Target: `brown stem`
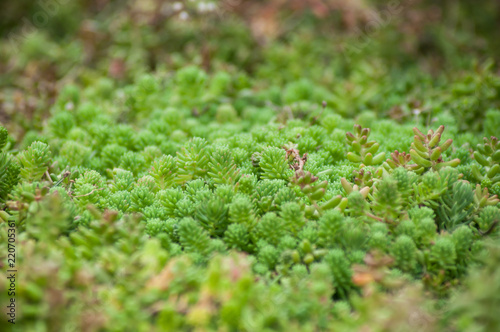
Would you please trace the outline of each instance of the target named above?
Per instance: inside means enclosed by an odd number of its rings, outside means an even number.
[[[97,191],[104,190],[104,188],[100,188],[98,189],[94,189],[90,192],[86,194],[76,196],[72,196],[73,198],[84,197],[91,195]]]
[[[365,215],[371,218],[381,222],[384,222],[384,219],[376,216],[368,212],[366,212]]]
[[[491,233],[499,222],[499,220],[495,220],[487,231],[483,232],[479,229],[478,232],[483,236],[485,236]]]
[[[45,173],[46,176],[48,180],[52,185],[53,183],[53,182],[51,178],[49,172],[48,174],[48,169]]]

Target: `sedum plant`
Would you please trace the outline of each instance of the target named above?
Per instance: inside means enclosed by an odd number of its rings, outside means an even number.
[[[49,166],[50,158],[51,153],[47,144],[37,141],[32,143],[29,147],[18,156],[19,163],[21,164],[21,179],[32,182],[40,180],[44,175],[47,171]]]
[[[491,188],[495,188],[495,193],[500,193],[497,188],[499,187],[498,183],[500,183],[500,147],[497,137],[491,136],[490,139],[484,138],[484,143],[477,146],[477,151],[474,152],[474,158],[482,167],[481,171],[477,164],[473,164],[471,167],[473,176],[484,186]]]
[[[417,172],[422,172],[429,169],[436,170],[449,166],[454,167],[459,166],[460,160],[455,158],[455,159],[448,161],[444,161],[442,153],[449,149],[453,141],[451,138],[441,143],[441,137],[445,128],[444,126],[440,126],[435,132],[431,128],[425,136],[417,127],[413,129],[415,134],[413,143],[412,143],[410,151],[411,158],[419,167],[414,170]]]
[[[111,105],[108,87],[69,88],[59,97],[48,125],[17,142],[0,129],[0,246],[7,250],[9,224],[14,224],[23,253],[19,261],[19,300],[24,304],[18,320],[29,330],[71,330],[108,331],[139,330],[211,331],[360,330],[373,321],[384,320],[383,330],[398,318],[397,326],[404,326],[418,303],[426,302],[429,308],[444,308],[473,270],[480,270],[489,249],[483,244],[498,237],[500,211],[495,190],[496,140],[488,140],[473,161],[465,145],[453,150],[450,140],[440,142],[444,126],[425,135],[411,125],[378,118],[369,112],[358,119],[372,130],[355,124],[353,133],[346,133],[354,122],[325,107],[314,107],[315,85],[307,80],[286,86],[283,96],[298,108],[285,109],[262,102],[270,98],[278,103],[282,97],[278,88],[265,95],[247,89],[250,83],[233,81],[232,75],[211,74],[196,67],[187,67],[168,77],[141,76],[136,83],[116,90],[117,96],[126,96],[124,105]],[[0,278],[0,302],[5,303],[9,280]],[[461,142],[469,140],[450,130],[452,137]],[[473,287],[464,294],[474,299],[478,293]],[[50,312],[46,310],[47,299],[52,299]],[[372,134],[378,142],[367,140]]]
[[[346,134],[346,138],[347,144],[351,146],[353,152],[349,152],[347,155],[347,159],[352,162],[357,163],[361,163],[368,166],[372,165],[376,165],[381,163],[385,157],[385,153],[382,152],[378,154],[376,154],[380,146],[377,142],[373,141],[368,141],[368,138],[370,135],[371,130],[368,128],[363,128],[359,125],[354,125],[354,134],[349,132]]]

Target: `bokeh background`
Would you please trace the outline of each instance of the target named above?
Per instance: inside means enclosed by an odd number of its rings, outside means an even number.
[[[342,115],[354,117],[367,110],[399,120],[409,117],[415,106],[433,116],[445,108],[456,113],[461,129],[481,132],[483,122],[488,110],[499,108],[500,93],[497,62],[500,57],[500,2],[493,0],[465,1],[443,0],[436,1],[424,0],[290,0],[250,1],[244,0],[188,1],[132,0],[21,0],[1,2],[0,10],[0,122],[8,125],[15,136],[22,137],[27,130],[42,126],[60,90],[69,83],[88,86],[96,83],[98,77],[107,76],[113,87],[129,84],[148,71],[170,73],[188,64],[197,65],[210,73],[222,70],[241,77],[241,84],[258,90],[281,91],[290,84],[315,86],[300,92],[290,91],[288,98],[271,94],[269,98],[279,105],[294,101],[294,93],[311,94],[310,99],[318,97],[314,91],[324,91],[323,98]]]

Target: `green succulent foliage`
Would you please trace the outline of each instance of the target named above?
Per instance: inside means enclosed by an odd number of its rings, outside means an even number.
[[[398,189],[398,182],[391,177],[386,177],[380,181],[374,189],[373,197],[374,195],[373,209],[376,213],[384,218],[389,222],[391,222],[398,219],[400,212],[401,214],[402,202],[401,193]]]
[[[118,191],[111,194],[107,197],[107,205],[112,209],[119,212],[126,213],[128,212],[130,208],[130,204],[131,196],[130,192],[124,190],[122,191]]]
[[[498,109],[498,104],[497,100],[500,89],[500,81],[497,75],[494,75],[492,71],[495,65],[493,61],[487,60],[480,64],[476,64],[474,70],[474,74],[470,73],[463,75],[457,80],[453,86],[451,95],[447,98],[446,107],[449,107],[456,112],[458,125],[460,130],[479,130],[483,127],[488,130],[491,118],[485,111],[491,109]]]
[[[161,190],[172,187],[176,184],[176,180],[177,174],[178,169],[176,161],[174,157],[168,155],[164,155],[154,160],[149,173],[155,180],[156,186]]]
[[[410,163],[411,159],[411,155],[406,153],[407,152],[400,152],[396,150],[392,153],[391,154],[391,158],[386,160],[383,165],[386,171],[387,171],[391,172],[392,170],[400,168],[400,167],[417,172],[423,170],[416,164],[412,164]]]
[[[413,130],[415,134],[413,142],[410,151],[411,160],[418,166],[412,166],[411,169],[417,172],[422,172],[429,169],[436,170],[449,166],[452,167],[457,167],[460,162],[459,158],[448,161],[444,161],[442,154],[449,149],[453,141],[451,138],[440,144],[442,135],[445,127],[441,126],[434,132],[431,128],[425,136],[416,126]]]
[[[437,215],[439,219],[438,226],[442,229],[450,230],[451,231],[463,224],[467,224],[471,222],[474,209],[474,193],[469,183],[462,181],[455,182],[451,191],[447,193],[439,199],[441,204],[437,207],[435,203],[433,204],[436,208]]]
[[[395,263],[398,268],[405,272],[409,272],[410,273],[414,271],[417,265],[417,248],[412,238],[406,235],[402,235],[397,238],[392,247],[391,251],[395,259]]]
[[[142,212],[146,207],[151,206],[154,202],[155,198],[155,194],[148,188],[143,186],[139,186],[135,188],[130,192],[131,203],[130,207],[131,211],[138,212]]]
[[[4,148],[7,144],[8,140],[8,133],[7,129],[2,126],[0,126],[0,151],[4,149]]]
[[[464,331],[476,329],[486,331],[496,328],[500,322],[498,316],[487,308],[496,307],[500,301],[499,294],[500,289],[498,264],[500,261],[500,249],[497,242],[489,241],[487,245],[489,249],[489,255],[482,256],[481,260],[485,265],[485,269],[474,269],[465,280],[466,287],[464,292],[455,293],[448,306],[449,312],[445,320],[444,324],[452,324],[454,329],[458,331]]]
[[[477,216],[475,222],[477,225],[479,230],[483,233],[494,232],[498,232],[498,228],[500,221],[500,208],[493,206],[488,206],[481,210],[481,211]]]
[[[326,201],[325,201],[320,204],[316,204],[324,198],[328,184],[328,181],[318,181],[319,178],[313,175],[308,171],[299,170],[295,172],[295,176],[292,180],[292,183],[297,186],[308,199],[311,204],[305,207],[305,212],[308,217],[319,217],[323,212],[337,207],[341,209],[345,208],[345,200],[343,201],[340,195],[335,196]],[[320,175],[331,173],[332,172],[324,171],[319,174]]]
[[[219,197],[213,197],[207,200],[199,202],[194,212],[195,218],[199,221],[203,228],[207,230],[211,236],[221,236],[226,230],[229,222],[228,219],[228,208],[224,202]]]
[[[498,139],[492,135],[490,139],[484,138],[484,144],[478,144],[477,149],[474,153],[474,159],[478,162],[482,169],[475,164],[471,165],[472,173],[476,179],[490,188],[500,182],[500,146],[498,143]]]
[[[500,125],[500,110],[496,109],[491,109],[486,112],[486,116],[484,126],[484,133],[486,137],[497,136],[498,136],[498,128]]]
[[[8,157],[4,159],[4,156],[0,156],[0,178],[1,182],[0,187],[1,193],[0,198],[0,202],[4,203],[8,198],[10,193],[13,189],[20,181],[20,167],[14,159]]]
[[[282,180],[263,180],[258,182],[255,188],[253,195],[253,199],[254,205],[258,211],[258,212],[263,213],[274,210],[277,210],[276,199],[280,191],[286,191],[286,183]]]
[[[327,212],[320,218],[318,222],[319,226],[318,231],[319,241],[317,242],[325,248],[330,248],[334,247],[338,245],[338,239],[341,235],[342,226],[344,217],[338,210],[332,210]]]
[[[73,167],[87,164],[89,156],[90,156],[91,152],[90,148],[76,142],[72,141],[66,141],[61,148],[59,152],[61,159],[65,160],[69,166],[73,166]]]
[[[446,273],[455,274],[457,269],[455,263],[457,256],[455,244],[453,240],[448,237],[440,236],[436,241],[434,245],[431,247],[429,263],[428,269],[435,272],[443,270]]]
[[[18,183],[20,179],[20,167],[16,160],[9,154],[1,151],[1,148],[5,147],[7,139],[7,132],[4,127],[0,127],[0,147],[1,145],[0,152],[0,204],[5,203],[9,195],[12,190]]]
[[[68,111],[62,111],[57,113],[49,120],[49,127],[53,135],[60,138],[64,138],[68,133],[75,125],[75,119],[72,113]]]
[[[144,170],[146,163],[145,159],[141,154],[130,151],[127,152],[121,156],[120,161],[119,167],[122,169],[127,170],[131,172],[136,176],[140,174]]]
[[[256,220],[254,209],[252,202],[248,196],[238,195],[233,200],[229,205],[228,213],[228,217],[229,221],[233,224],[244,224],[248,227],[253,227],[254,223]]]
[[[129,191],[133,188],[134,182],[134,177],[132,173],[128,171],[118,168],[113,170],[111,174],[111,179],[109,182],[109,187],[112,192],[121,191]]]
[[[387,252],[391,243],[390,239],[388,239],[386,232],[382,232],[378,231],[380,232],[375,232],[371,234],[371,236],[369,240],[369,245],[372,249],[381,251],[382,252]]]
[[[333,277],[333,283],[336,294],[341,298],[346,298],[348,294],[354,287],[351,279],[352,277],[352,271],[349,262],[345,256],[345,254],[342,250],[338,249],[333,249],[327,253],[324,259],[330,270]]]
[[[208,165],[208,174],[214,182],[216,184],[225,184],[232,185],[236,183],[239,179],[240,175],[237,166],[234,162],[232,155],[230,151],[227,147],[223,147],[213,151]]]
[[[179,237],[179,242],[182,247],[186,252],[199,254],[206,258],[210,254],[211,250],[211,241],[209,236],[207,233],[194,219],[188,217],[181,220],[178,224],[177,232]]]
[[[299,204],[295,202],[289,202],[281,205],[280,215],[286,229],[293,234],[297,234],[305,225],[306,221],[305,215],[301,208]]]
[[[179,101],[182,105],[191,106],[195,106],[197,102],[203,94],[203,90],[206,85],[207,75],[204,71],[199,68],[195,66],[191,66],[180,69],[177,73],[175,78],[176,82],[176,86],[178,91]]]
[[[261,273],[269,270],[273,270],[277,264],[279,259],[279,251],[273,245],[265,244],[259,251],[257,256],[259,260],[259,265],[256,266],[256,272]]]
[[[426,203],[426,205],[431,205],[434,200],[437,200],[448,191],[459,178],[459,174],[457,170],[452,168],[444,168],[437,172],[428,172],[424,174],[418,182],[413,185],[414,193],[414,197],[412,198],[413,204],[419,204]]]
[[[101,153],[101,161],[104,167],[111,169],[115,168],[116,167],[120,164],[121,157],[127,152],[126,148],[117,144],[113,143],[114,144],[108,144],[103,147]]]
[[[250,235],[248,227],[246,224],[230,224],[224,234],[224,240],[227,245],[229,249],[235,249],[240,251],[251,252],[253,251],[253,246],[250,239]]]
[[[482,188],[480,184],[476,184],[476,188],[474,192],[475,193],[474,200],[475,204],[480,208],[482,208],[488,206],[493,206],[500,202],[500,199],[499,199],[497,194],[493,195],[490,195],[488,188]],[[492,190],[495,190],[495,187],[493,187]]]
[[[296,241],[292,241],[291,242],[292,238],[284,237],[281,243],[282,247],[287,239],[290,245],[286,247],[282,254],[282,260],[286,262],[287,261],[293,262],[293,264],[302,264],[308,267],[308,268],[313,266],[322,260],[328,251],[325,249],[319,247],[315,244],[312,244],[308,239],[304,239],[297,245]],[[294,265],[299,266],[301,265]]]
[[[495,330],[496,251],[493,241],[498,238],[500,225],[498,166],[498,78],[493,67],[468,69],[469,58],[457,60],[470,76],[456,82],[457,75],[426,74],[427,63],[414,67],[412,54],[400,54],[397,48],[384,48],[375,37],[370,62],[355,54],[346,60],[332,55],[339,42],[321,34],[311,44],[309,34],[326,30],[327,26],[312,24],[323,9],[314,9],[292,36],[280,26],[270,29],[285,33],[275,41],[270,33],[257,43],[259,29],[247,30],[242,20],[221,20],[212,16],[211,5],[191,1],[165,5],[159,13],[133,3],[97,28],[120,33],[98,34],[96,48],[110,41],[113,52],[89,52],[90,61],[79,59],[80,40],[67,37],[62,14],[55,14],[52,21],[70,42],[67,49],[53,42],[43,28],[24,40],[19,64],[3,47],[1,57],[16,74],[5,77],[26,93],[26,105],[7,89],[3,103],[13,138],[0,126],[0,246],[6,258],[13,223],[22,252],[18,260],[19,324],[32,331],[152,331],[358,331],[370,326],[374,331],[439,330],[439,320],[446,331]],[[443,15],[451,15],[438,30],[446,35],[446,22],[459,22],[463,11],[473,16],[474,9],[454,2]],[[80,85],[67,84],[52,98],[53,74],[71,81],[74,65]],[[437,38],[430,49],[446,50],[446,62],[453,68],[453,45]],[[31,73],[43,73],[35,93],[22,85]],[[9,281],[0,278],[0,303],[8,303]],[[198,55],[192,47],[203,34],[209,41]],[[412,127],[433,124],[444,125],[425,134]],[[494,136],[480,144],[472,159],[470,147],[477,145],[479,135]],[[351,12],[363,15],[375,2],[368,1]],[[480,22],[491,20],[496,10],[482,10]],[[103,54],[114,54],[112,59],[94,62]],[[394,59],[404,59],[404,69],[393,65]],[[451,139],[441,141],[445,125]],[[85,38],[97,32],[82,28]],[[466,27],[461,41],[469,45]],[[265,5],[256,3],[247,8],[256,10]],[[156,33],[160,20],[165,34]],[[92,62],[92,71],[79,69]],[[302,5],[293,10],[300,19]],[[217,29],[211,28],[212,21],[222,25]],[[423,44],[418,35],[412,43]],[[76,2],[67,8],[84,6]],[[479,30],[485,26],[470,24]]]
[[[40,180],[47,171],[49,166],[51,152],[48,145],[44,143],[36,141],[32,143],[29,147],[18,156],[19,164],[20,162],[21,168],[20,175],[23,180],[32,182]]]
[[[259,168],[262,172],[260,176],[262,179],[269,180],[278,179],[284,180],[288,180],[292,176],[293,172],[290,168],[286,156],[286,151],[283,149],[275,147],[269,147],[264,150],[260,156],[258,163]]]
[[[155,219],[148,219],[145,228],[145,232],[150,236],[156,236],[164,232],[165,232],[166,226],[167,228],[166,222],[158,218],[153,218]]]
[[[349,152],[347,155],[348,160],[354,163],[361,163],[368,166],[380,164],[385,158],[385,153],[382,152],[378,154],[376,154],[380,146],[378,142],[372,141],[368,141],[368,138],[370,135],[371,130],[368,128],[363,128],[359,125],[354,125],[354,134],[349,131],[346,135],[346,140],[347,144],[351,146],[353,152]]]
[[[178,182],[183,183],[197,178],[204,177],[208,171],[209,153],[207,146],[208,144],[206,140],[201,138],[196,137],[186,144],[179,153],[177,151]]]
[[[262,217],[252,233],[254,243],[257,243],[260,239],[271,245],[277,246],[282,237],[285,235],[285,228],[283,224],[283,220],[277,216],[274,212],[268,212]]]
[[[470,260],[472,246],[474,241],[474,234],[470,227],[463,225],[458,228],[452,233],[452,238],[455,245],[457,256],[458,274],[462,275],[466,273]]]

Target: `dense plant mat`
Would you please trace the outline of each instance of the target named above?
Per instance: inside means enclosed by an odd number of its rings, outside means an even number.
[[[5,308],[16,298],[15,326],[3,315],[0,325],[26,331],[495,331],[500,325],[500,143],[500,88],[495,43],[480,23],[475,31],[464,29],[455,35],[470,41],[482,36],[491,59],[479,59],[478,46],[465,50],[450,48],[447,39],[434,40],[428,52],[421,49],[422,40],[411,41],[406,51],[385,52],[390,41],[400,43],[408,26],[395,19],[361,45],[351,29],[364,23],[371,9],[384,8],[375,1],[354,9],[339,1],[298,2],[240,3],[230,10],[218,3],[203,9],[189,2],[159,11],[140,2],[74,1],[53,14],[51,24],[14,40],[11,34],[0,40],[6,70],[0,81],[0,253],[2,272],[15,268],[15,295],[11,295],[12,279],[0,277],[0,305]],[[247,13],[266,13],[266,31],[249,17]],[[446,22],[427,22],[429,30],[445,33],[450,28]],[[414,12],[424,16],[433,10],[424,0]],[[460,19],[468,6],[447,4]],[[77,8],[80,18],[65,22],[65,12]],[[492,17],[497,5],[484,1],[481,8]],[[299,17],[302,23],[289,33],[286,26]],[[336,26],[338,34],[321,34],[311,41],[316,31],[330,31]],[[7,19],[0,26],[2,32],[16,25]],[[403,9],[400,17],[414,17]],[[63,33],[56,27],[67,26]]]

